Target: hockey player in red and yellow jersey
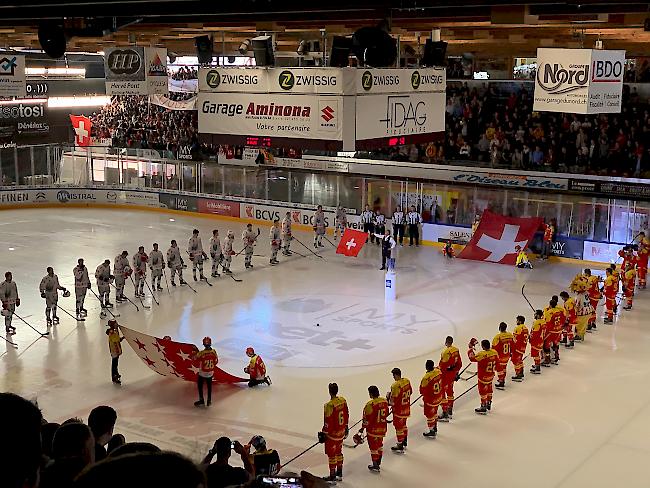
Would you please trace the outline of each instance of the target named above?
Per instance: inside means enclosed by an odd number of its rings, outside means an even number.
[[[614,276],[611,268],[606,268],[606,275],[603,290],[605,298],[606,317],[604,320],[604,324],[612,324],[614,316],[614,309],[616,305],[616,296],[618,289],[618,285]]]
[[[328,387],[330,399],[324,406],[324,420],[322,430],[318,434],[319,441],[324,444],[325,452],[328,457],[329,471],[329,477],[325,478],[325,481],[333,482],[342,480],[343,464],[342,444],[344,439],[348,434],[349,412],[346,399],[338,395],[338,385],[335,383],[330,383]]]
[[[218,357],[216,352],[211,346],[211,337],[205,337],[202,342],[205,349],[199,351],[197,347],[191,358],[199,364],[199,370],[197,378],[197,383],[199,394],[199,400],[193,404],[196,406],[201,406],[205,405],[203,393],[203,384],[207,384],[207,406],[211,405],[212,380],[218,361]]]
[[[445,347],[442,352],[439,364],[439,368],[442,373],[442,377],[443,399],[441,404],[442,410],[442,414],[438,420],[447,423],[453,414],[454,396],[454,384],[457,379],[462,366],[462,360],[458,349],[453,344],[453,338],[450,336],[446,336]]]
[[[544,322],[542,310],[536,310],[534,316],[534,322],[531,328],[529,339],[531,346],[531,356],[534,360],[534,364],[529,371],[534,374],[540,374],[541,372],[540,366],[541,362],[541,352],[544,346]]]
[[[646,236],[644,231],[639,233],[640,240],[637,253],[637,271],[639,288],[645,289],[647,284],[646,279],[647,275],[648,263],[650,252],[650,240]]]
[[[490,341],[486,339],[481,341],[482,351],[475,353],[474,348],[478,342],[476,338],[472,338],[469,344],[468,355],[470,361],[477,363],[478,391],[481,399],[481,403],[480,407],[475,409],[475,413],[486,414],[491,408],[493,389],[493,381],[495,374],[495,370],[498,357],[497,352],[491,348]]]
[[[425,364],[426,372],[421,381],[419,390],[424,402],[424,414],[427,420],[427,426],[429,430],[423,433],[424,437],[435,438],[437,433],[437,411],[443,397],[442,384],[442,374],[439,368],[435,367],[434,360],[427,360]]]
[[[631,263],[633,268],[637,265],[637,259],[634,254],[632,245],[626,245],[618,252],[619,258],[623,258],[623,263],[622,261],[621,268],[624,273],[628,263]]]
[[[524,378],[524,358],[529,338],[529,331],[525,324],[525,317],[521,316],[516,316],[516,322],[517,324],[513,332],[513,338],[514,342],[512,356],[511,360],[512,360],[515,370],[515,375],[511,379],[514,381],[522,381]]]
[[[492,349],[496,351],[498,356],[496,366],[496,370],[498,382],[496,383],[495,387],[499,389],[505,389],[505,380],[507,372],[507,366],[512,354],[514,342],[514,336],[509,332],[507,332],[507,325],[505,322],[501,322],[499,326],[499,333],[493,338],[492,345]]]
[[[623,279],[624,295],[626,299],[626,306],[622,308],[625,310],[630,310],[632,307],[635,288],[636,282],[636,272],[632,263],[628,262],[625,272],[623,275]]]
[[[408,432],[407,421],[410,416],[410,400],[412,392],[412,388],[410,382],[407,378],[402,378],[401,371],[398,367],[391,370],[394,381],[387,396],[387,400],[392,409],[393,419],[393,425],[396,432],[397,444],[390,449],[396,452],[403,452],[407,444]]]
[[[577,317],[576,302],[574,298],[569,295],[565,290],[559,294],[564,303],[564,313],[565,317],[564,330],[564,336],[562,340],[565,344],[566,348],[574,348],[574,331],[577,324]]]
[[[599,288],[600,278],[597,276],[592,275],[590,268],[583,271],[587,281],[587,289],[589,300],[591,305],[594,310],[590,318],[587,330],[591,330],[596,328],[596,312],[597,306],[602,296]]]
[[[368,444],[371,456],[372,464],[368,466],[368,469],[374,472],[379,472],[383,453],[383,440],[387,432],[387,417],[389,409],[388,403],[384,398],[380,398],[378,387],[373,385],[368,388],[370,399],[366,404],[363,411],[363,420],[362,427],[359,432],[361,435],[365,429],[367,436]]]

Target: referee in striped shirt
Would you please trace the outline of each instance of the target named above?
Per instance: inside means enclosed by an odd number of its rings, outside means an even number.
[[[363,231],[367,233],[370,238],[372,243],[373,238],[374,228],[374,213],[370,210],[369,205],[366,205],[364,210],[361,215],[361,221],[363,225]],[[369,240],[367,238],[366,242]]]
[[[416,211],[415,206],[411,206],[411,209],[407,216],[408,229],[409,235],[409,245],[412,246],[415,239],[415,245],[419,247],[419,226],[422,222],[421,215]]]
[[[394,240],[398,240],[399,235],[399,244],[403,246],[403,242],[405,222],[404,215],[400,206],[397,206],[395,211],[392,217],[392,222],[393,236]]]

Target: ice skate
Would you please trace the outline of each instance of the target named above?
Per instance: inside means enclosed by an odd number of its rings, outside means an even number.
[[[475,412],[478,414],[484,415],[487,414],[487,410],[485,406],[483,405],[479,406],[481,407],[475,409]]]
[[[47,318],[46,321],[46,325],[47,327],[51,327],[53,324],[52,320],[49,318]]]
[[[490,401],[486,403],[486,407],[488,411],[491,411],[492,401]]]
[[[195,402],[194,401],[194,406],[197,407],[203,406],[205,405],[204,400],[199,400]]]
[[[159,284],[156,289],[158,291],[163,291],[163,287],[159,286],[161,285]]]
[[[263,380],[269,387],[272,383],[270,376],[265,376],[264,380]]]
[[[443,411],[442,415],[438,418],[438,421],[441,422],[449,422],[450,418],[450,417],[446,411]]]
[[[423,433],[423,436],[429,438],[435,438],[437,434],[437,430],[435,427],[431,429],[430,430]]]
[[[511,377],[511,380],[514,381],[519,382],[523,381],[524,377],[524,373],[522,372]]]
[[[56,325],[60,323],[60,321],[59,317],[55,315],[56,316],[53,316],[52,320],[55,326]]]
[[[114,306],[114,304],[113,304],[108,301],[107,301],[104,306],[106,308],[113,308]]]
[[[495,388],[502,390],[504,390],[506,385],[505,386],[505,381],[500,381],[495,384]]]
[[[174,287],[176,287],[177,286],[175,282],[173,281],[171,281],[171,285]]]
[[[398,442],[396,445],[391,447],[391,451],[398,453],[403,453],[404,451],[404,446],[403,444]]]
[[[540,365],[535,365],[530,369],[530,373],[535,374],[541,374],[541,372]]]
[[[368,465],[368,469],[372,472],[380,473],[380,466],[374,463],[372,465]]]
[[[337,479],[336,474],[332,474],[330,475],[322,478],[322,480],[328,483],[332,484],[336,484]]]
[[[342,481],[343,479],[343,473],[342,468],[337,468],[336,475],[337,481]]]

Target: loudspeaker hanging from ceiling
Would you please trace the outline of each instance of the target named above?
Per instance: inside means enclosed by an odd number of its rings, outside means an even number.
[[[427,39],[425,44],[423,56],[420,64],[427,67],[438,66],[446,66],[446,55],[447,43],[443,41],[434,41],[430,39]]]
[[[329,65],[333,67],[348,67],[349,63],[349,56],[352,46],[352,38],[341,36],[334,36],[332,40]]]
[[[377,68],[394,66],[396,60],[397,54],[396,40],[390,36],[388,32],[378,27],[363,27],[356,31],[352,37],[352,51],[362,65]]]
[[[251,39],[251,43],[253,48],[256,66],[273,66],[275,63],[272,38],[268,34]]]
[[[195,42],[196,52],[199,64],[204,65],[208,65],[212,63],[213,53],[213,37],[205,35],[201,36],[195,37]]]
[[[42,49],[47,55],[53,58],[60,58],[65,54],[67,41],[63,26],[52,23],[44,23],[39,25],[38,32],[38,38]]]

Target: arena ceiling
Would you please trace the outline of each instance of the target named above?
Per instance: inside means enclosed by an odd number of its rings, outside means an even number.
[[[95,2],[87,0],[6,0],[0,6],[0,47],[39,47],[37,32],[39,21],[59,22],[78,33],[68,41],[68,51],[96,52],[115,45],[163,46],[180,55],[194,54],[194,36],[214,35],[215,54],[234,54],[241,42],[261,32],[275,32],[278,50],[294,52],[301,40],[319,40],[324,29],[327,36],[350,34],[362,26],[374,25],[387,18],[393,36],[399,36],[402,48],[412,47],[417,53],[418,37],[422,44],[433,28],[440,28],[442,39],[449,43],[447,53],[451,55],[469,53],[482,57],[511,56],[534,56],[537,47],[593,47],[596,40],[602,40],[606,49],[625,49],[629,55],[648,55],[650,51],[650,32],[644,31],[643,24],[650,15],[650,3],[630,0],[530,0],[525,3],[518,1],[458,0],[418,0],[350,1],[330,0],[309,5],[308,2],[291,0],[241,0],[229,3],[199,0],[116,0]]]

